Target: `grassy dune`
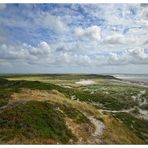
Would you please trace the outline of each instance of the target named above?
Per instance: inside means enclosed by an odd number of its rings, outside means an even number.
[[[112,81],[113,77],[106,76],[90,75],[24,75],[18,76],[6,76],[0,79],[0,143],[21,144],[21,143],[30,144],[34,143],[54,144],[61,143],[66,144],[70,143],[81,144],[95,144],[99,143],[110,144],[132,144],[140,144],[147,143],[148,128],[147,120],[139,118],[136,113],[128,112],[125,113],[120,111],[136,107],[141,108],[144,106],[147,101],[148,92],[147,88],[135,86],[136,87],[131,87],[128,85],[117,85]],[[86,86],[77,85],[76,83],[82,79],[91,79],[97,83]],[[63,86],[68,84],[72,87],[70,88],[66,88]],[[111,112],[112,110],[116,110],[118,112]],[[109,110],[110,112],[106,112],[105,110]],[[136,100],[133,96],[137,97]],[[95,124],[100,128],[98,129]],[[42,81],[44,79],[47,81]],[[144,100],[144,103],[141,101]]]

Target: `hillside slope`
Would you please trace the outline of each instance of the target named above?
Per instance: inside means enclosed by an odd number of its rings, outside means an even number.
[[[76,89],[75,91],[52,84],[48,83],[48,84],[35,81],[9,81],[5,79],[0,79],[0,97],[1,102],[0,113],[0,143],[3,144],[56,144],[142,144],[147,143],[146,138],[147,126],[144,127],[145,131],[144,130],[142,135],[140,131],[139,125],[132,125],[136,127],[131,128],[130,126],[132,121],[134,121],[147,125],[147,121],[133,117],[134,118],[128,118],[128,123],[122,118],[120,114],[108,112],[103,111],[88,101],[71,99],[70,94],[80,92]],[[127,117],[125,114],[123,117]]]

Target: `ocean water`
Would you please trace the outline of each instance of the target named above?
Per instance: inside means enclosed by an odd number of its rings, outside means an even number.
[[[121,75],[123,74],[117,74],[119,75],[114,75],[115,77],[120,79],[127,80],[135,82],[139,82],[146,83],[148,84],[148,74],[125,74]]]

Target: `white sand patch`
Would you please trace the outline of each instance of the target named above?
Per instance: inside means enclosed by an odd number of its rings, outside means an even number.
[[[92,116],[87,116],[87,117],[90,121],[95,127],[95,130],[93,134],[92,132],[92,138],[93,144],[102,143],[102,137],[101,137],[105,128],[105,125],[103,124],[104,123],[98,120]],[[91,139],[90,137],[89,143],[91,143]]]
[[[146,91],[147,90],[141,90],[143,91],[138,91],[140,92],[136,95],[132,95],[131,97],[133,100],[138,102],[139,104],[139,106],[146,104],[147,102],[146,98],[145,98],[141,95],[145,95]]]
[[[79,80],[81,81],[75,82],[76,84],[85,85],[90,85],[95,84],[95,81],[91,80]]]
[[[95,133],[94,131],[93,136],[101,136],[103,132],[103,131],[105,128],[104,124],[100,121],[96,119],[92,116],[87,116],[88,118],[95,127]]]
[[[147,110],[143,110],[139,108],[140,116],[142,118],[146,120],[148,120],[148,111]]]
[[[91,91],[90,94],[94,94],[94,91]]]
[[[72,97],[71,95],[71,100],[75,100],[76,98],[76,96],[74,94]]]
[[[62,87],[67,88],[72,88],[72,87],[67,85],[63,85]]]
[[[131,98],[135,100],[137,97],[138,96],[133,96],[135,95],[131,96]]]
[[[142,90],[144,91],[140,91],[141,95],[144,95],[146,92],[146,90]]]

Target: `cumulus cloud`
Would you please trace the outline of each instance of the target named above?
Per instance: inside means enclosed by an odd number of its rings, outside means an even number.
[[[134,48],[136,49],[132,49],[128,50],[129,55],[131,59],[131,62],[135,64],[148,64],[148,54],[144,52],[146,51],[142,48]]]
[[[109,55],[108,59],[107,64],[114,65],[124,65],[129,64],[129,58],[126,52],[126,51],[122,53],[113,52],[109,53]]]
[[[140,6],[140,4],[97,4],[93,5],[87,4],[83,5],[83,4],[64,5],[58,4],[54,5],[31,5],[19,5],[11,7],[0,6],[1,11],[0,16],[0,62],[4,65],[15,62],[22,63],[28,63],[39,67],[39,69],[45,65],[51,67],[64,67],[74,66],[79,70],[81,66],[92,67],[103,65],[115,65],[117,66],[122,64],[126,65],[133,64],[148,64],[148,55],[146,51],[148,43],[148,7],[144,5]]]
[[[148,20],[140,19],[142,20],[138,20],[137,23],[142,26],[144,27],[148,27]]]
[[[117,33],[113,32],[115,33],[112,33],[112,35],[107,36],[104,40],[105,43],[114,44],[124,44],[125,42],[125,38],[123,34]]]
[[[28,62],[33,62],[35,63],[39,61],[37,60],[40,60],[45,59],[49,57],[51,52],[50,47],[46,42],[41,42],[37,47],[33,47],[33,46],[27,44],[19,45],[10,45],[2,44],[0,48],[0,59],[7,60],[10,62],[13,61],[22,61],[27,63]]]
[[[137,45],[141,45],[145,43],[147,34],[146,33],[144,30],[135,28],[130,30],[125,34],[116,32],[113,32],[105,37],[104,38],[103,42],[105,43],[114,45],[117,44],[130,45],[134,45],[132,44],[139,46]]]
[[[140,18],[141,19],[137,20],[137,24],[138,24],[143,27],[148,27],[148,8],[146,4],[143,4],[142,6],[141,4],[142,10],[140,14]]]
[[[145,7],[144,6],[141,12],[141,17],[144,19],[148,20],[148,8],[146,4]]]
[[[56,65],[63,66],[67,65],[68,66],[81,66],[79,67],[83,66],[87,66],[91,65],[93,61],[89,56],[90,55],[84,54],[80,54],[72,53],[74,54],[67,52],[63,52],[59,53],[60,54],[54,56],[54,60],[53,64]]]
[[[51,51],[50,47],[47,43],[43,41],[44,42],[40,42],[37,47],[28,46],[28,45],[24,47],[27,47],[28,52],[32,55],[41,56],[48,56],[49,55]]]
[[[116,52],[112,53],[109,54],[109,56],[108,63],[113,64],[119,65],[124,64],[128,65],[129,64],[148,64],[148,54],[146,53],[145,52],[144,48],[137,47],[137,48],[130,49],[123,51],[125,52],[120,53],[120,54]]]
[[[92,27],[84,28],[80,28],[80,27],[75,29],[75,33],[78,37],[86,39],[90,39],[92,40],[99,41],[101,38],[101,28],[98,26],[90,26]]]

